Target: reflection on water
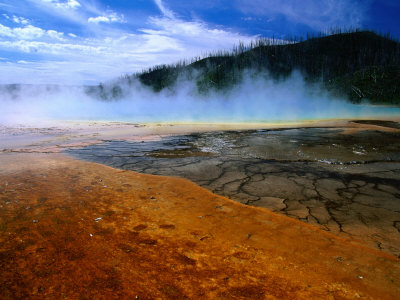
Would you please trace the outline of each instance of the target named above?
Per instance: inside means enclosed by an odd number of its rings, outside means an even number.
[[[177,158],[211,156],[226,157],[243,159],[254,158],[263,160],[320,162],[331,164],[359,164],[380,161],[400,161],[400,135],[396,133],[369,131],[362,131],[352,135],[342,134],[342,130],[326,128],[296,128],[294,129],[246,131],[214,132],[203,133],[180,136],[165,137],[159,141],[137,142],[112,140],[79,149],[70,149],[65,151],[80,158],[96,161],[115,166],[119,163],[125,163],[134,162],[138,159],[151,158]]]

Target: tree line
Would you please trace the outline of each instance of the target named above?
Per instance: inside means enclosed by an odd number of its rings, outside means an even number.
[[[156,66],[121,78],[104,92],[104,86],[92,87],[92,92],[103,92],[103,98],[111,98],[121,96],[122,90],[118,89],[119,84],[125,83],[129,85],[138,80],[144,85],[150,87],[156,92],[166,89],[173,89],[179,79],[194,80],[199,93],[207,93],[213,90],[221,91],[228,90],[243,80],[245,71],[278,80],[285,79],[295,70],[300,72],[308,83],[321,82],[329,91],[346,97],[353,102],[358,102],[365,99],[375,103],[383,103],[400,104],[400,43],[388,34],[384,35],[369,31],[354,30],[343,32],[338,28],[331,34],[320,34],[316,36],[307,35],[305,39],[296,37],[284,40],[267,38],[257,40],[247,45],[240,43],[230,51],[217,51],[204,57],[196,57],[189,61],[181,61],[175,64]]]

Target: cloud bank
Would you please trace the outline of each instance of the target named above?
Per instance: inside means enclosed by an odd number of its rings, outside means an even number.
[[[56,23],[48,23],[33,17],[31,21],[11,12],[0,15],[0,54],[5,51],[4,60],[0,60],[0,66],[3,71],[0,75],[0,83],[33,83],[92,84],[125,74],[143,70],[154,65],[171,63],[181,60],[204,55],[212,51],[231,48],[240,41],[249,42],[255,37],[211,26],[201,20],[189,21],[181,19],[160,0],[154,0],[153,5],[158,12],[141,18],[141,22],[137,21],[134,14],[126,15],[102,6],[98,2],[79,0],[29,0],[30,5],[44,18],[47,14],[55,15],[64,25],[61,30]]]

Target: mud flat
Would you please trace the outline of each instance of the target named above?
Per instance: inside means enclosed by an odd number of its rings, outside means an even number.
[[[400,262],[393,256],[367,248],[291,218],[277,215],[265,209],[243,205],[212,193],[184,179],[146,175],[120,170],[94,163],[79,161],[60,154],[43,154],[1,153],[0,161],[0,298],[5,299],[52,299],[69,298],[112,299],[116,298],[135,299],[247,299],[294,298],[301,299],[320,298],[335,299],[339,298],[396,299],[400,294]]]
[[[1,127],[0,134],[9,140],[0,142],[0,298],[5,299],[81,299],[213,299],[328,298],[398,299],[400,294],[400,262],[398,258],[398,130],[395,123],[375,123],[340,122],[310,123],[299,128],[288,125],[265,129],[260,126],[238,128],[219,125],[188,126],[173,124],[150,125],[118,123],[91,123],[52,127]],[[170,177],[140,174],[130,170],[174,176]],[[76,160],[71,155],[94,162]]]
[[[205,132],[187,135],[167,136],[155,141],[135,142],[123,140],[111,140],[87,147],[71,149],[65,151],[76,158],[97,162],[121,169],[151,174],[184,177],[213,192],[244,204],[267,208],[275,212],[303,221],[340,236],[358,240],[366,245],[396,256],[400,255],[400,138],[399,123],[392,121],[360,120],[349,123],[344,127],[327,124],[323,126],[258,130],[224,131]]]

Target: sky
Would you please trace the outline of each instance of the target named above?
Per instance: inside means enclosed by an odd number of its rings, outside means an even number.
[[[400,39],[400,1],[394,0],[243,0],[195,0],[191,1],[179,0],[0,0],[0,83],[64,84],[69,85],[94,84],[143,70],[155,65],[172,63],[182,60],[205,55],[210,52],[221,50],[229,50],[240,42],[248,43],[258,38],[273,37],[280,39],[312,33],[326,32],[333,27],[371,29],[384,33],[389,32],[396,38]]]

